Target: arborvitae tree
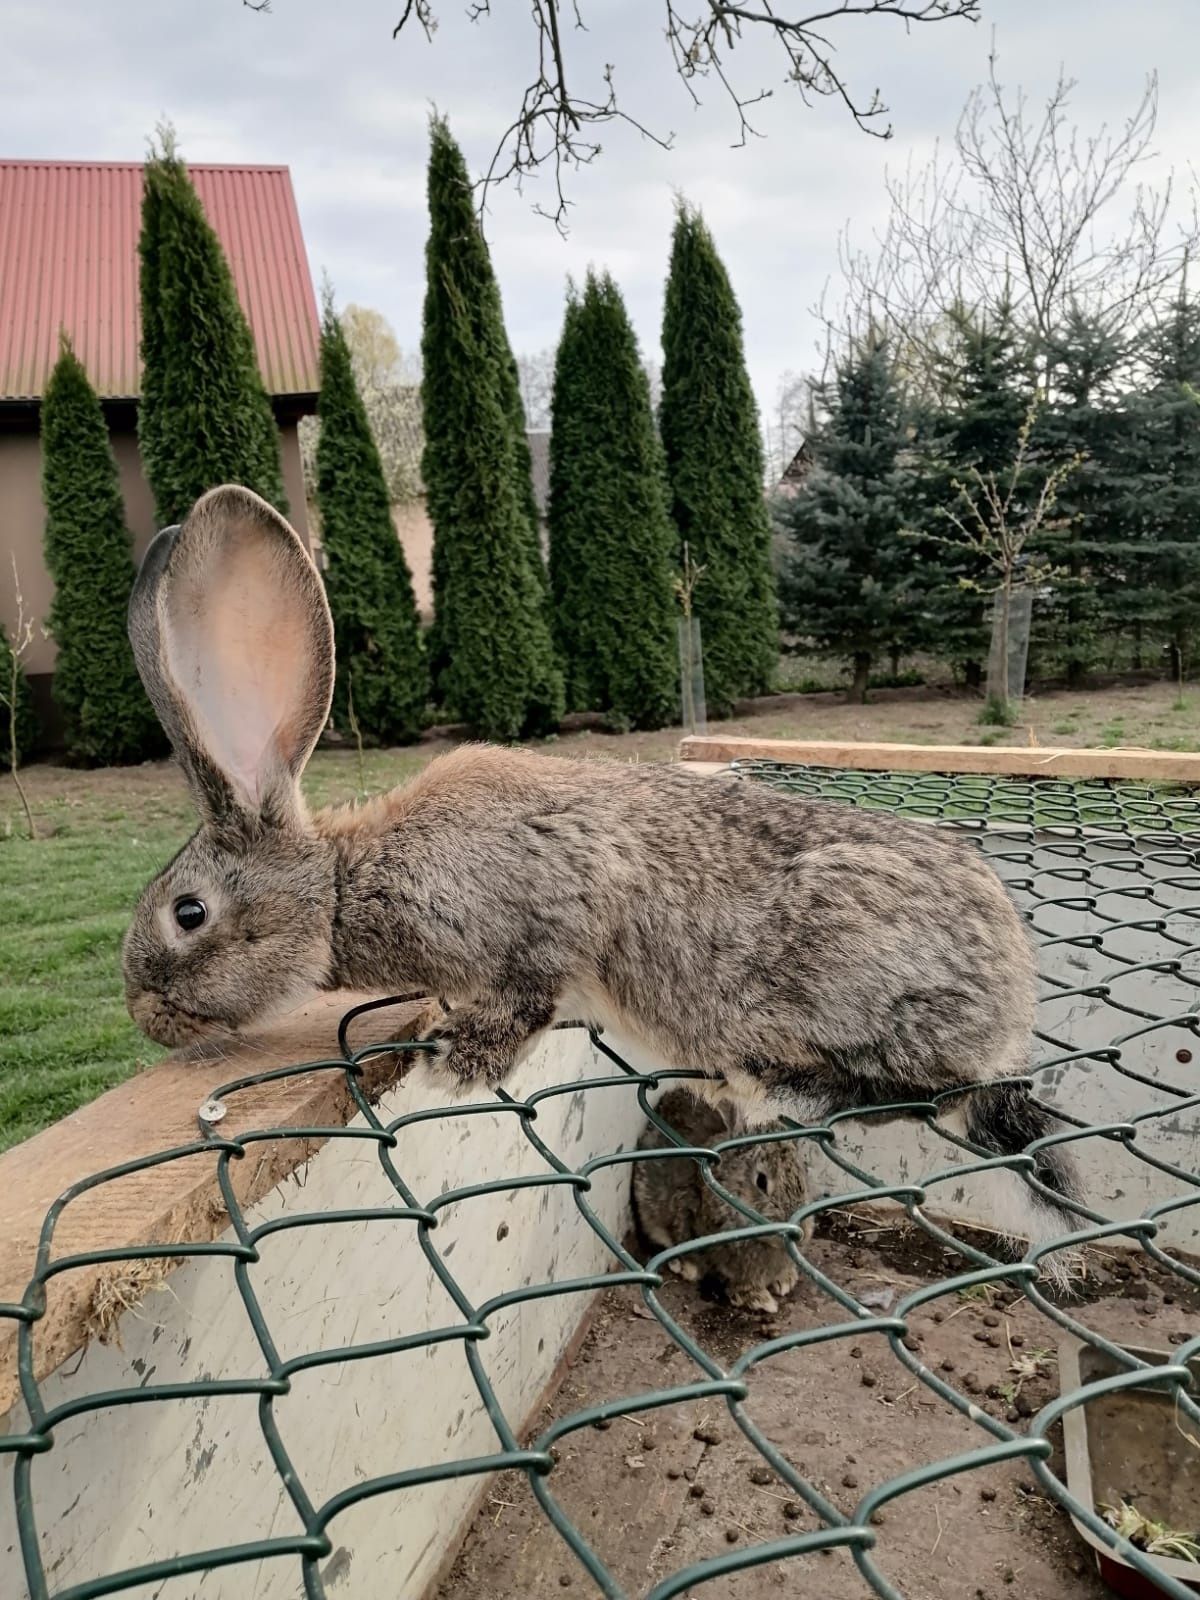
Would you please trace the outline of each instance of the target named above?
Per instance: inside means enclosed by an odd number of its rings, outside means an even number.
[[[160,496],[157,484],[169,469],[171,442],[166,395],[167,344],[162,315],[162,296],[160,292],[162,219],[165,182],[159,180],[158,165],[174,152],[173,132],[169,128],[160,130],[161,156],[152,145],[150,159],[143,171],[141,222],[138,246],[139,254],[140,347],[141,367],[137,425],[139,456],[155,501],[156,516],[161,528],[180,519],[166,513],[166,497]],[[150,182],[151,168],[155,171],[156,181]]]
[[[334,623],[337,663],[333,716],[338,729],[381,743],[408,743],[420,734],[428,692],[428,674],[411,574],[392,519],[386,478],[361,397],[355,383],[350,350],[330,297],[325,298],[321,344],[320,429],[316,453],[317,491],[323,549],[327,559],[325,585]]]
[[[58,649],[52,691],[63,718],[67,753],[72,760],[92,764],[137,762],[163,749],[162,734],[141,686],[126,632],[126,615],[134,570],[117,467],[101,403],[65,336],[41,405],[42,487],[46,511],[45,556],[56,589],[48,621]]]
[[[528,440],[526,416],[520,388],[519,370],[507,338],[497,286],[496,322],[503,337],[502,362],[502,378],[506,405],[514,440],[514,456],[519,483],[523,491],[522,510],[526,525],[529,551],[533,571],[546,596],[550,593],[546,557],[542,547],[540,517],[533,485],[531,452]]]
[[[0,626],[0,771],[8,770],[11,764],[13,701],[15,695],[16,751],[18,767],[28,756],[36,740],[37,724],[30,689],[18,658],[15,662],[12,646],[5,630]]]
[[[1106,641],[1130,629],[1136,605],[1133,594],[1125,592],[1122,511],[1129,501],[1120,492],[1122,464],[1127,455],[1125,435],[1128,419],[1119,382],[1126,357],[1124,345],[1102,318],[1073,308],[1043,353],[1050,398],[1038,420],[1034,439],[1045,465],[1051,467],[1075,458],[1079,464],[1058,490],[1054,531],[1041,538],[1042,552],[1059,569],[1053,635],[1043,626],[1037,631],[1064,664],[1069,686],[1081,686]]]
[[[663,726],[676,710],[675,617],[672,576],[675,536],[668,515],[661,451],[650,406],[649,387],[620,291],[610,277],[589,273],[582,297],[571,290],[555,368],[550,465],[550,576],[556,638],[565,673],[569,707],[608,711],[616,724],[646,728]]]
[[[901,404],[885,341],[872,336],[840,365],[834,383],[822,397],[827,416],[811,441],[814,465],[799,494],[778,504],[778,518],[791,547],[785,557],[779,592],[785,630],[830,656],[849,660],[854,670],[848,698],[864,701],[873,660],[896,644],[907,645],[920,621],[915,602],[920,586],[913,540],[907,535],[907,476],[896,460],[905,440]]]
[[[1129,537],[1119,553],[1126,589],[1126,597],[1144,649],[1149,638],[1169,648],[1172,675],[1191,671],[1200,627],[1200,299],[1191,298],[1184,285],[1168,318],[1148,334],[1141,356],[1146,371],[1142,393],[1130,399],[1129,463],[1126,469],[1123,524]]]
[[[943,542],[953,531],[945,512],[961,510],[959,484],[971,488],[973,471],[1001,480],[1013,462],[1033,394],[1031,366],[1007,305],[1002,302],[991,315],[959,306],[951,314],[947,351],[938,366],[940,404],[925,408],[917,419],[917,498],[911,511],[916,525],[927,537],[918,541],[915,554],[920,564],[931,648],[960,668],[969,687],[981,686],[990,643],[990,611],[976,586],[990,587],[992,576],[982,558],[960,545]]]
[[[140,259],[143,382],[139,416],[139,450],[161,524],[177,523],[200,494],[218,483],[235,482],[255,490],[283,511],[287,509],[281,474],[278,430],[258,368],[253,338],[238,300],[230,269],[168,130],[145,165]]]
[[[728,714],[736,697],[765,692],[778,666],[779,627],[772,572],[770,520],[763,494],[762,444],[756,407],[745,364],[740,307],[708,229],[698,213],[681,203],[675,225],[663,327],[663,390],[659,420],[670,486],[672,516],[681,542],[688,542],[692,559],[706,569],[695,593],[695,613],[701,622],[705,683],[710,713]]]
[[[427,505],[434,529],[433,580],[435,613],[433,659],[436,692],[447,709],[491,738],[507,739],[556,727],[563,710],[562,677],[555,660],[546,603],[546,588],[530,522],[532,495],[515,368],[503,329],[500,301],[464,160],[444,121],[433,119],[428,184],[430,219],[423,339],[424,478]]]

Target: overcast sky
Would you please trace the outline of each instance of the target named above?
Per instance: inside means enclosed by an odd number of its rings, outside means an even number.
[[[877,83],[892,108],[895,138],[884,144],[861,133],[837,103],[802,104],[764,40],[737,53],[731,67],[741,87],[776,91],[754,115],[765,138],[735,150],[733,111],[710,84],[697,111],[674,74],[662,31],[660,0],[579,0],[590,31],[566,36],[568,68],[581,93],[600,94],[603,63],[612,61],[623,106],[657,132],[675,132],[675,150],[665,153],[620,125],[602,129],[603,153],[593,168],[570,177],[571,231],[566,241],[530,209],[536,192],[495,194],[487,224],[514,349],[533,352],[556,341],[565,279],[592,264],[609,267],[624,291],[646,354],[656,355],[674,190],[703,207],[742,301],[751,371],[761,402],[769,406],[782,371],[811,365],[816,328],[809,309],[836,266],[836,235],[849,217],[864,239],[883,213],[883,171],[931,152],[937,139],[950,139],[965,95],[984,76],[993,26],[1005,80],[1043,95],[1063,62],[1078,82],[1073,111],[1087,128],[1131,109],[1151,68],[1161,75],[1160,170],[1189,165],[1200,104],[1200,4],[1186,0],[984,0],[984,25],[949,22],[904,31],[888,19],[846,20],[832,31],[847,78],[866,97]],[[419,342],[423,273],[426,124],[431,103],[447,114],[473,171],[480,170],[521,98],[534,40],[526,0],[492,0],[496,16],[471,25],[464,0],[438,0],[443,25],[430,46],[417,30],[390,37],[404,0],[274,0],[269,15],[253,14],[236,0],[0,0],[4,21],[0,156],[137,160],[160,116],[174,121],[184,156],[195,161],[284,163],[290,166],[314,277],[328,269],[341,302],[359,301],[384,311],[406,349]]]

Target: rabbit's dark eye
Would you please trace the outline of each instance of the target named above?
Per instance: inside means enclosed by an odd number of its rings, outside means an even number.
[[[756,1176],[756,1184],[759,1190],[765,1193],[769,1193],[770,1183],[767,1173],[759,1171]]]
[[[186,932],[194,931],[204,924],[207,918],[207,908],[202,901],[194,897],[184,897],[176,901],[174,908],[174,917],[179,928]]]

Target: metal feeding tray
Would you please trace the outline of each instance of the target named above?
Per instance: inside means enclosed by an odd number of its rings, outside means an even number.
[[[1063,1417],[1067,1486],[1074,1499],[1102,1516],[1104,1507],[1126,1499],[1142,1512],[1172,1527],[1194,1533],[1200,1525],[1200,1450],[1180,1425],[1172,1395],[1162,1391],[1126,1389],[1108,1393],[1067,1411]],[[1094,1550],[1101,1578],[1117,1594],[1133,1600],[1160,1600],[1164,1590],[1103,1543],[1091,1529],[1073,1517],[1077,1531]],[[1063,1394],[1127,1370],[1098,1348],[1068,1338],[1059,1348],[1059,1371]],[[1157,1571],[1200,1596],[1200,1565],[1174,1557],[1146,1555]],[[1175,1363],[1174,1353],[1126,1346],[1128,1353],[1152,1366]],[[1200,1359],[1190,1362],[1200,1392]]]

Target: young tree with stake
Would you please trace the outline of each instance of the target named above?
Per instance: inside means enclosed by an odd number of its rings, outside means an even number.
[[[979,584],[980,591],[996,594],[1000,600],[992,655],[999,665],[989,684],[987,719],[1006,726],[1012,719],[1008,682],[1009,634],[1013,592],[1053,578],[1056,569],[1033,549],[1035,540],[1058,526],[1051,518],[1062,486],[1084,459],[1079,453],[1050,468],[1042,477],[1039,491],[1031,493],[1030,441],[1040,408],[1036,399],[1030,406],[1020,431],[1012,464],[1003,474],[971,468],[966,483],[955,481],[958,501],[943,513],[956,532],[944,541],[973,551],[996,577],[990,585]]]

